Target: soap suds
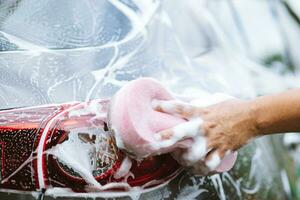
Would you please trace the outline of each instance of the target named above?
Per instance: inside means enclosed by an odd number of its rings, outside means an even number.
[[[90,159],[91,155],[90,155],[93,150],[93,145],[89,144],[79,141],[76,140],[77,134],[74,134],[70,133],[69,135],[69,139],[61,144],[59,144],[54,147],[50,150],[49,149],[48,153],[54,155],[60,161],[69,166],[83,177],[89,183],[93,185],[101,187],[101,186],[95,179],[92,173],[92,168]]]
[[[82,105],[85,107],[79,109],[75,109],[71,110],[68,114],[69,117],[78,117],[80,116],[93,114],[97,116],[97,118],[104,118],[106,117],[106,113],[101,110],[103,110],[103,106],[101,104],[98,100],[92,100],[94,101],[86,102]]]
[[[114,177],[114,178],[118,179],[124,177],[128,174],[130,173],[130,168],[131,170],[132,162],[131,160],[127,155],[122,162],[122,163],[119,169],[115,172]]]
[[[115,138],[116,143],[117,147],[121,149],[125,149],[125,146],[121,137],[118,130],[113,125],[109,125],[111,126],[110,128],[112,131]]]
[[[192,138],[198,135],[200,135],[202,120],[200,118],[196,118],[189,121],[178,125],[171,129],[172,133],[171,131],[170,135],[168,139],[162,139],[161,136],[154,135],[154,136],[156,139],[156,143],[152,144],[154,149],[159,147],[161,148],[165,148],[173,145],[179,141],[188,138]]]
[[[195,118],[197,119],[193,119],[185,123],[181,124],[178,125],[174,127],[174,136],[177,140],[190,137],[193,137],[199,134],[200,134],[200,128],[203,121],[199,118]]]
[[[60,117],[64,114],[80,106],[82,104],[78,104],[78,105],[73,106],[61,112],[51,119],[46,126],[43,131],[36,151],[37,151],[37,164],[38,180],[40,189],[46,188],[45,187],[44,173],[43,170],[44,170],[43,165],[43,159],[44,151],[43,153],[44,144],[46,141],[47,134],[54,122]]]
[[[154,99],[153,101],[152,99],[151,105],[153,109],[158,109],[158,111],[161,107],[163,110],[163,112],[170,114],[174,114],[174,115],[178,114],[179,110],[178,109],[179,106],[177,105],[187,105],[186,103],[178,100],[169,100],[167,101]]]
[[[205,137],[200,136],[196,136],[195,135],[193,144],[188,148],[186,153],[184,153],[183,158],[189,162],[191,163],[195,163],[201,159],[203,159],[205,156],[207,152],[206,145],[206,141]]]
[[[158,142],[162,140],[162,136],[160,134],[156,133],[154,135],[154,139],[158,141]]]
[[[214,170],[220,165],[221,161],[220,157],[219,157],[218,153],[214,153],[211,158],[211,159],[206,161],[206,165],[210,170]]]

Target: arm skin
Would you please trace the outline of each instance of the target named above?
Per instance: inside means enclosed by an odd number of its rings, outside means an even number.
[[[270,134],[290,132],[300,132],[300,89],[296,89],[274,95],[259,97],[255,99],[246,101],[237,99],[227,101],[204,108],[195,107],[189,104],[166,102],[161,102],[156,104],[155,109],[159,111],[171,114],[179,115],[187,119],[197,118],[198,117],[204,120],[198,133],[204,135],[206,139],[209,152],[205,157],[206,162],[210,160],[213,154],[217,153],[222,159],[226,152],[237,150],[246,144],[252,139],[256,137]],[[174,128],[166,130],[159,133],[163,139],[169,139],[174,133]],[[170,103],[175,109],[170,110]]]
[[[254,113],[254,117],[256,118],[257,134],[259,135],[263,135],[276,133],[293,132],[300,132],[300,89],[295,89],[280,94],[260,97],[256,99],[251,102]]]

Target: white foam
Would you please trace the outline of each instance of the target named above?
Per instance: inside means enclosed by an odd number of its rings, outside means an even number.
[[[174,127],[174,136],[177,140],[180,139],[184,138],[193,137],[199,134],[200,134],[200,128],[203,121],[199,118],[195,118],[185,123],[180,124]]]
[[[195,163],[200,160],[204,158],[207,152],[206,146],[207,148],[206,141],[205,137],[200,136],[196,136],[195,138],[194,136],[194,141],[192,145],[188,148],[186,153],[183,154],[183,158],[187,161],[191,163]]]
[[[155,134],[154,136],[157,142],[150,144],[154,150],[155,149],[159,150],[160,148],[164,148],[169,147],[175,144],[179,141],[183,139],[190,138],[192,138],[198,135],[200,135],[202,120],[200,118],[196,118],[189,121],[178,125],[173,128],[173,135],[170,135],[170,138],[166,139],[162,139],[158,134]]]
[[[71,110],[75,109],[81,105],[79,104],[65,110],[58,114],[50,120],[44,129],[44,130],[42,133],[42,135],[37,148],[37,164],[38,180],[40,188],[40,189],[45,188],[45,184],[43,168],[43,161],[42,163],[43,158],[44,152],[43,153],[44,144],[47,138],[46,137],[48,132],[55,121],[62,115],[66,113]]]
[[[132,162],[131,160],[127,155],[123,160],[121,165],[119,169],[115,172],[114,177],[114,178],[118,179],[122,177],[124,177],[130,173],[130,168],[131,170]]]
[[[121,149],[125,149],[125,146],[122,139],[121,135],[118,130],[119,129],[115,128],[112,124],[111,129],[113,132],[115,138],[116,144],[117,147]]]
[[[155,109],[160,107],[163,108],[163,111],[170,114],[177,114],[177,107],[178,109],[177,105],[181,104],[185,104],[184,103],[178,100],[174,100],[164,101],[154,99],[151,103],[152,108]]]
[[[68,135],[69,139],[61,144],[57,145],[49,151],[47,153],[52,154],[65,164],[70,167],[82,176],[89,183],[96,186],[101,186],[95,179],[92,173],[92,169],[90,157],[90,152],[92,152],[93,148],[92,144],[82,142],[75,139],[77,136],[77,134],[71,133]]]
[[[129,186],[127,183],[123,182],[115,183],[116,182],[106,184],[100,188],[94,188],[94,192],[92,189],[91,191],[87,193],[83,193],[73,192],[71,189],[67,188],[51,187],[46,190],[45,194],[50,196],[57,197],[74,197],[99,198],[97,197],[105,198],[109,198],[124,197],[128,196],[129,197],[133,200],[138,200],[140,196],[144,193],[147,193],[158,189],[167,185],[172,179],[172,178],[168,180],[167,180],[162,183],[161,182],[161,181],[154,180],[147,183],[143,185],[134,187]],[[128,191],[110,191],[107,189],[112,189],[115,188],[123,188],[127,190]],[[147,188],[149,187],[147,186],[154,185],[155,185],[158,184],[157,186]],[[177,174],[182,170],[177,170],[176,174]]]
[[[211,159],[205,162],[206,166],[211,170],[214,170],[220,165],[221,161],[220,156],[216,153],[214,153],[211,158]]]
[[[216,174],[210,177],[210,178],[213,184],[216,189],[218,196],[220,200],[226,200],[226,197],[224,189],[221,178],[221,175],[220,174]]]
[[[156,133],[155,133],[153,137],[154,137],[154,139],[158,141],[158,142],[162,140],[162,136],[160,134]]]

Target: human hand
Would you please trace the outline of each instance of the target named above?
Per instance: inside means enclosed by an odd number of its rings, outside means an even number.
[[[175,137],[178,140],[181,136],[181,139],[191,138],[195,141],[191,146],[185,149],[181,148],[176,150],[172,153],[173,156],[180,164],[189,168],[194,172],[200,174],[205,174],[216,169],[224,156],[238,149],[247,143],[252,137],[256,136],[257,132],[255,118],[252,112],[249,102],[235,99],[226,101],[203,108],[194,106],[190,104],[184,103],[177,101],[155,101],[153,105],[157,111],[179,116],[188,120],[186,123],[177,126],[157,133],[162,140],[168,140]]]

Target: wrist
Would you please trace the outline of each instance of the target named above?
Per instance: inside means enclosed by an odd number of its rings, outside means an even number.
[[[249,109],[248,113],[250,120],[252,123],[252,127],[250,127],[252,131],[251,130],[252,136],[252,137],[256,137],[264,134],[263,132],[263,128],[264,126],[262,122],[260,117],[261,109],[260,110],[259,106],[255,100],[252,100],[248,102],[248,109]]]

